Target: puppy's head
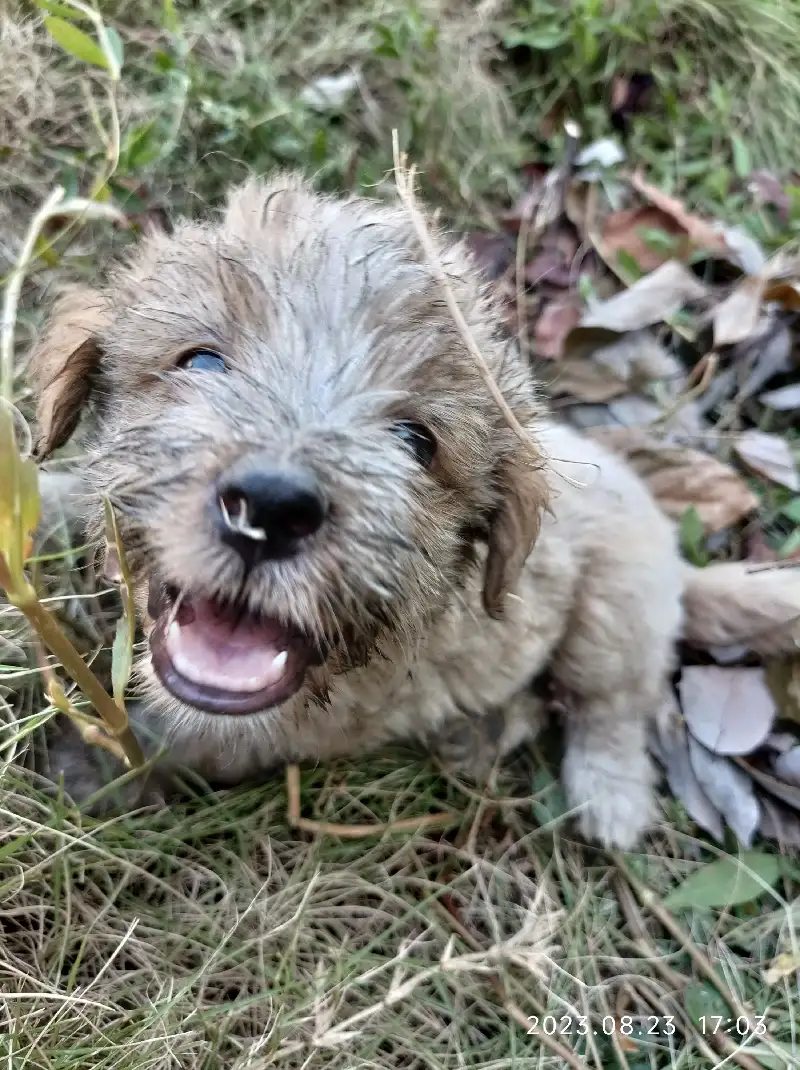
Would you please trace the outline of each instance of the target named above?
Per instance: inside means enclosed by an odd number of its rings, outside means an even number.
[[[38,396],[39,456],[44,457],[70,437],[85,406],[92,408],[86,473],[94,491],[113,502],[134,573],[137,601],[149,643],[142,673],[161,700],[172,699],[186,713],[200,711],[225,715],[272,711],[293,699],[323,696],[333,677],[373,658],[399,656],[418,647],[432,621],[462,600],[462,589],[480,560],[485,610],[497,615],[535,540],[547,488],[534,454],[508,426],[456,326],[405,212],[363,199],[337,200],[320,197],[296,179],[277,179],[267,186],[252,182],[235,192],[219,225],[182,224],[172,235],[150,236],[102,292],[76,291],[62,299],[32,359],[31,377]],[[496,318],[463,248],[437,237],[451,288],[504,395],[523,428],[535,430],[537,402],[521,358],[498,338]]]

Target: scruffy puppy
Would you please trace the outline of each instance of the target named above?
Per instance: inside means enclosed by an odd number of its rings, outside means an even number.
[[[91,410],[85,476],[96,501],[107,495],[115,506],[135,577],[136,601],[147,642],[137,670],[142,697],[132,711],[138,732],[168,741],[173,759],[215,782],[235,783],[291,762],[361,754],[388,740],[417,738],[445,750],[478,739],[460,762],[477,770],[536,730],[538,707],[530,683],[547,666],[568,709],[563,780],[585,835],[628,848],[655,815],[645,729],[665,697],[681,620],[685,570],[676,551],[673,529],[634,474],[621,461],[544,416],[523,359],[501,336],[498,317],[463,246],[437,238],[450,284],[509,407],[538,446],[534,451],[508,425],[455,325],[405,211],[372,201],[320,197],[299,179],[279,177],[266,186],[253,181],[233,193],[221,223],[181,225],[172,236],[150,236],[101,292],[74,292],[62,299],[31,362],[31,378],[38,394],[39,456],[44,458],[71,436],[85,407]],[[85,764],[69,753],[66,784],[85,784]]]

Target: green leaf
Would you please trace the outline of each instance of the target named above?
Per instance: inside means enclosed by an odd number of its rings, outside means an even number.
[[[657,251],[666,251],[670,252],[676,249],[680,243],[680,239],[676,236],[666,232],[657,228],[641,227],[636,230],[645,243],[651,248]]]
[[[118,71],[122,69],[124,58],[124,46],[121,37],[115,28],[111,27],[104,27],[103,30],[107,44],[108,50],[115,59]]]
[[[174,34],[178,32],[180,27],[175,5],[174,0],[163,0],[162,24],[167,31]]]
[[[628,250],[622,248],[617,251],[616,257],[619,267],[631,282],[636,281],[643,277],[643,272],[636,259]]]
[[[782,515],[794,522],[800,524],[800,497],[795,497],[784,506],[781,509]]]
[[[16,589],[25,583],[23,571],[26,562],[32,551],[32,535],[39,523],[41,504],[38,481],[38,472],[35,462],[30,458],[23,460],[20,453],[14,419],[15,411],[11,405],[3,401],[0,405],[0,555],[5,560],[4,575]]]
[[[696,506],[690,505],[681,517],[679,532],[681,547],[686,557],[695,565],[702,565],[706,562],[707,558],[704,546],[705,532],[703,523]]]
[[[728,1007],[718,991],[709,984],[702,982],[695,982],[689,984],[684,991],[684,1006],[691,1020],[697,1025],[701,1017],[721,1017],[726,1018],[730,1012]]]
[[[769,1045],[760,1044],[753,1046],[748,1045],[746,1049],[749,1056],[754,1059],[766,1070],[785,1070],[797,1065],[796,1058],[796,1048],[773,1040]]]
[[[664,905],[671,910],[686,908],[723,908],[753,901],[765,893],[765,886],[772,887],[777,883],[780,873],[780,864],[777,856],[754,850],[743,852],[739,858],[729,857],[719,859],[696,871],[664,900]]]
[[[734,133],[731,137],[733,156],[734,168],[738,177],[742,179],[748,178],[752,170],[752,164],[749,149],[743,140]]]
[[[509,34],[503,41],[504,47],[508,49],[521,46],[525,46],[535,51],[547,51],[555,49],[569,40],[570,34],[566,29],[558,26],[544,27],[537,30],[531,30]]]
[[[800,526],[793,531],[779,548],[779,557],[785,557],[791,555],[800,548]]]
[[[92,38],[63,18],[47,16],[44,20],[44,24],[52,36],[64,50],[79,59],[105,69],[109,69],[108,60],[102,49]]]

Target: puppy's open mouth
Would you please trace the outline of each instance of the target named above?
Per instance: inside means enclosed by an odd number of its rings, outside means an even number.
[[[173,589],[151,587],[148,610],[155,623],[150,638],[152,665],[160,681],[176,698],[206,712],[224,714],[247,714],[263,711],[287,701],[299,690],[313,657],[313,646],[302,634],[273,618],[259,617],[200,596],[185,595],[176,606],[176,593]]]

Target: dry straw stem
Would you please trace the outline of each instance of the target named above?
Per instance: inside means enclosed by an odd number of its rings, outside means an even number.
[[[400,200],[408,212],[413,225],[431,268],[442,290],[448,308],[468,350],[475,361],[490,392],[511,428],[519,438],[538,458],[539,450],[536,443],[521,425],[507,403],[482,354],[459,306],[424,218],[417,206],[414,189],[415,168],[407,168],[405,154],[400,154],[398,132],[394,129],[392,135],[396,187]]]
[[[354,825],[325,822],[301,817],[300,771],[297,765],[291,764],[286,768],[287,820],[290,827],[315,834],[335,836],[345,839],[360,839],[395,832],[415,832],[434,827],[442,827],[455,824],[461,819],[455,813],[443,812],[402,820],[396,822]]]
[[[511,1019],[527,1033],[531,1025],[529,1016],[508,995],[505,983],[499,975],[489,976],[489,981],[501,1005]],[[455,933],[476,953],[483,951],[483,945],[458,917],[442,903],[434,900],[431,905],[434,911],[447,925]],[[588,1064],[576,1053],[561,1043],[556,1037],[543,1032],[539,1037],[541,1043],[573,1070],[589,1070]],[[540,1017],[544,1016],[544,1009],[529,992],[525,994]]]
[[[58,660],[105,722],[109,732],[119,744],[129,765],[137,768],[144,765],[145,759],[140,747],[128,723],[127,715],[105,690],[51,614],[40,602],[33,587],[26,583],[22,589],[7,590],[8,600],[23,613],[43,643]],[[4,566],[0,571],[0,585],[5,586]]]
[[[404,944],[393,961],[394,970],[387,994],[381,999],[318,1033],[310,1042],[316,1048],[330,1048],[349,1043],[361,1035],[364,1025],[384,1010],[407,1000],[425,983],[442,978],[468,975],[495,976],[498,966],[509,965],[524,969],[537,984],[546,983],[554,949],[552,940],[560,921],[560,915],[548,908],[545,890],[540,887],[534,900],[528,904],[526,915],[518,931],[508,938],[489,947],[454,955],[455,936],[451,937],[439,961],[428,967],[410,973],[404,964],[413,948],[415,940]],[[385,970],[385,965],[381,964],[358,979],[358,984],[365,984],[372,973]],[[574,1070],[585,1070],[580,1062],[571,1064]]]

